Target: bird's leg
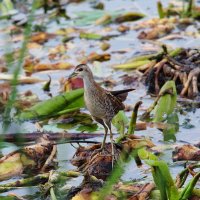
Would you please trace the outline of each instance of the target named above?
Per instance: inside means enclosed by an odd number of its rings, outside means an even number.
[[[101,148],[95,150],[94,153],[95,154],[99,152],[104,150],[106,139],[108,131],[108,128],[102,119],[94,117],[93,118],[94,120],[98,122],[103,126],[105,131],[103,141],[101,145]]]
[[[111,122],[110,121],[106,123],[105,123],[108,127],[110,134],[111,148],[112,163],[112,169],[114,165],[115,154],[114,149],[114,143],[113,136],[111,128]]]
[[[104,149],[107,135],[108,131],[108,129],[106,125],[105,124],[101,124],[104,126],[105,131],[103,141],[101,147],[102,151]]]
[[[111,144],[111,148],[112,162],[112,167],[113,169],[115,156],[114,150],[114,146],[113,135],[111,129],[110,130],[110,136]]]

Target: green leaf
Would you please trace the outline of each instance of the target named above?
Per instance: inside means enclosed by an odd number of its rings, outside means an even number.
[[[26,110],[18,115],[17,116],[16,118],[21,121],[29,120],[42,119],[46,119],[50,117],[63,114],[77,110],[83,107],[84,107],[83,93],[83,89],[78,89],[65,93],[64,93],[61,95],[56,96],[50,99],[39,103],[31,107],[30,109]]]
[[[167,128],[163,130],[164,140],[164,141],[168,141],[171,140],[176,141],[175,133],[176,134],[178,132],[179,128],[179,119],[177,113],[174,113],[170,114],[167,118]]]
[[[164,18],[165,16],[165,12],[164,12],[162,3],[159,1],[157,3],[157,9],[160,19]]]
[[[146,150],[143,148],[142,148],[138,150],[138,156],[143,160],[148,160],[146,159],[154,160],[158,160],[157,156],[156,156],[150,152]]]
[[[113,22],[114,21],[120,23],[126,21],[131,21],[140,19],[144,17],[144,15],[140,13],[125,13],[121,10],[111,11],[97,10],[93,11],[95,10],[91,11],[84,11],[76,13],[75,12],[76,17],[74,20],[74,25],[79,26],[84,26],[88,25],[95,24],[96,20],[97,20],[103,17],[104,16],[109,15],[111,19],[110,18],[109,22]]]
[[[79,37],[83,39],[90,39],[97,40],[101,40],[103,36],[98,34],[92,33],[87,33],[81,32]]]
[[[196,184],[200,177],[200,173],[199,171],[187,185],[184,189],[181,194],[181,196],[179,200],[187,200],[192,194],[192,192]]]
[[[57,128],[68,130],[66,129],[76,129],[78,131],[84,132],[82,131],[92,132],[96,131],[98,129],[98,125],[95,123],[93,121],[90,115],[85,113],[76,113],[72,115],[70,114],[69,114],[65,116],[65,122],[59,122],[55,124]]]
[[[160,191],[161,197],[162,200],[178,200],[179,198],[179,193],[177,188],[173,180],[168,167],[166,163],[163,161],[158,159],[156,156],[149,152],[144,149],[140,149],[138,150],[138,154],[142,160],[143,159],[144,159],[146,164],[150,165],[152,169],[152,174],[156,185]]]
[[[49,91],[50,91],[51,77],[49,76],[48,75],[49,79],[45,84],[44,83],[43,90],[48,92]]]
[[[97,130],[98,129],[98,125],[96,124],[89,124],[85,125],[81,125],[75,130],[83,132],[88,131],[86,132],[91,132],[91,133]]]
[[[123,64],[114,65],[113,68],[118,69],[130,70],[131,69],[136,69],[141,66],[145,65],[151,62],[150,60],[137,60],[137,61],[125,63]]]
[[[160,91],[159,94],[161,96],[154,110],[155,112],[154,118],[153,121],[156,122],[160,122],[166,119],[168,115],[169,115],[173,112],[176,105],[177,98],[177,94],[176,90],[175,83],[174,81],[167,81],[163,86]],[[170,95],[168,92],[168,91],[172,92]]]
[[[146,163],[151,166],[156,173],[154,175],[154,180],[161,193],[162,196],[163,194],[163,200],[166,196],[167,193],[167,195],[168,198],[165,200],[178,200],[179,198],[179,193],[177,188],[175,184],[169,171],[169,169],[167,165],[164,161],[156,160],[158,161],[152,160],[145,160]],[[166,194],[165,193],[166,190]]]
[[[11,0],[4,0],[0,2],[0,19],[7,18],[12,15],[17,13],[17,12],[14,8],[13,4]]]
[[[0,6],[0,10],[3,16],[4,15],[8,13],[8,11],[9,11],[14,9],[13,5],[11,1],[12,0],[3,0],[2,2],[1,0]]]
[[[117,131],[122,135],[124,134],[125,127],[128,123],[129,122],[128,118],[125,114],[124,111],[119,111],[114,117],[112,120],[112,124],[116,127]]]

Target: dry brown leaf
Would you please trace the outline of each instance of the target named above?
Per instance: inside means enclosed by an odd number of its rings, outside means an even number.
[[[40,82],[44,82],[46,80],[42,80],[36,77],[32,77],[24,76],[20,75],[18,78],[18,83],[21,84],[32,84]],[[0,73],[0,80],[11,81],[13,79],[13,75],[10,74],[6,74]]]
[[[164,18],[162,19],[158,18],[154,18],[144,21],[141,22],[136,25],[133,26],[135,27],[131,27],[132,30],[136,30],[146,28],[153,28],[158,26],[159,25],[173,24],[178,23],[178,20],[180,19],[173,17],[175,18],[171,17],[173,18]]]
[[[120,32],[124,33],[125,32],[131,29],[130,28],[129,26],[121,25],[119,26],[118,26],[117,30]]]
[[[66,62],[50,63],[39,63],[39,60],[31,58],[27,58],[25,61],[24,66],[25,71],[29,73],[32,73],[40,71],[51,70],[63,70],[72,68],[74,66],[71,64]]]
[[[176,149],[173,152],[173,161],[190,160],[196,161],[200,161],[200,149],[192,145],[188,144],[185,145],[174,148]]]
[[[130,195],[127,196],[129,196],[128,200],[144,200],[148,199],[149,196],[151,192],[155,187],[155,185],[154,183],[140,184],[129,184],[127,185],[120,182],[121,183],[118,183],[115,187],[116,190],[118,191],[122,191]]]
[[[29,42],[27,46],[29,50],[30,49],[37,49],[42,48],[42,45],[39,44],[35,42]]]
[[[54,38],[56,35],[57,34],[52,34],[43,32],[39,32],[34,34],[31,36],[31,42],[35,42],[41,44],[42,44],[48,41],[48,39]]]
[[[81,88],[83,88],[83,82],[82,78],[75,77],[73,78],[65,80],[67,79],[61,79],[60,82],[60,89],[61,87],[60,91],[62,92],[65,92],[76,89]]]
[[[47,135],[44,135],[38,139],[37,143],[33,145],[27,146],[19,150],[12,152],[5,156],[0,159],[0,181],[11,178],[14,176],[20,175],[25,172],[28,171],[29,173],[32,172],[40,170],[43,166],[43,165],[48,158],[51,153],[53,147],[53,143],[49,140]]]
[[[160,25],[148,31],[144,31],[140,32],[140,34],[138,36],[139,39],[147,39],[151,40],[152,39],[156,39],[161,37],[167,34],[168,33],[170,33],[174,28],[174,26],[172,25]]]
[[[19,95],[17,100],[15,104],[15,107],[21,111],[25,109],[28,109],[29,108],[38,102],[39,102],[39,99],[36,94],[33,94],[32,91],[29,90],[27,91],[26,92]]]
[[[92,53],[87,57],[87,61],[90,62],[97,61],[101,62],[110,60],[111,56],[110,54],[106,53],[100,54],[96,54],[98,53],[94,52]]]
[[[85,172],[98,178],[104,180],[109,176],[112,170],[112,162],[111,145],[110,143],[106,143],[103,151],[97,152],[99,151],[94,151],[101,147],[101,143],[100,143],[86,147],[79,147],[76,152],[71,161],[73,165],[78,167],[80,171]],[[125,152],[129,153],[138,148],[144,147],[153,147],[154,145],[150,140],[143,138],[132,135],[128,136],[125,140],[121,142],[121,145],[114,144],[114,151],[115,155],[114,158],[114,163],[117,161],[120,156],[120,152]]]
[[[9,96],[11,92],[11,87],[9,83],[5,82],[6,83],[1,83],[0,86],[0,101],[1,103],[5,103],[8,99]]]

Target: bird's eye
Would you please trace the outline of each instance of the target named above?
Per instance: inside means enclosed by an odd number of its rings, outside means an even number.
[[[83,68],[79,68],[78,70],[79,72],[83,71]]]

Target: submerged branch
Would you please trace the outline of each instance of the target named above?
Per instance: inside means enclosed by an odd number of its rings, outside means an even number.
[[[81,134],[73,133],[55,132],[45,132],[35,131],[37,132],[27,133],[13,133],[2,135],[1,135],[0,139],[4,139],[2,140],[6,142],[11,142],[22,143],[35,141],[38,138],[44,134],[48,134],[50,140],[54,141],[63,140],[61,139],[72,141],[74,140],[94,138],[95,137],[102,136],[105,134],[103,133],[94,133],[96,134],[90,133],[79,133]]]
[[[3,140],[4,142],[21,143],[32,142],[44,134],[48,134],[49,136],[49,140],[54,141],[67,140],[65,141],[72,142],[81,142],[80,140],[88,139],[98,137],[100,137],[104,135],[104,133],[75,133],[57,132],[46,132],[34,131],[36,132],[28,133],[12,133],[0,134],[0,140]],[[146,128],[147,126],[145,122],[137,122],[136,125],[135,130],[139,131],[142,130],[146,130]],[[88,143],[92,143],[93,142],[87,141]],[[112,134],[116,134],[118,133],[114,133]],[[94,143],[96,143],[95,141]]]

